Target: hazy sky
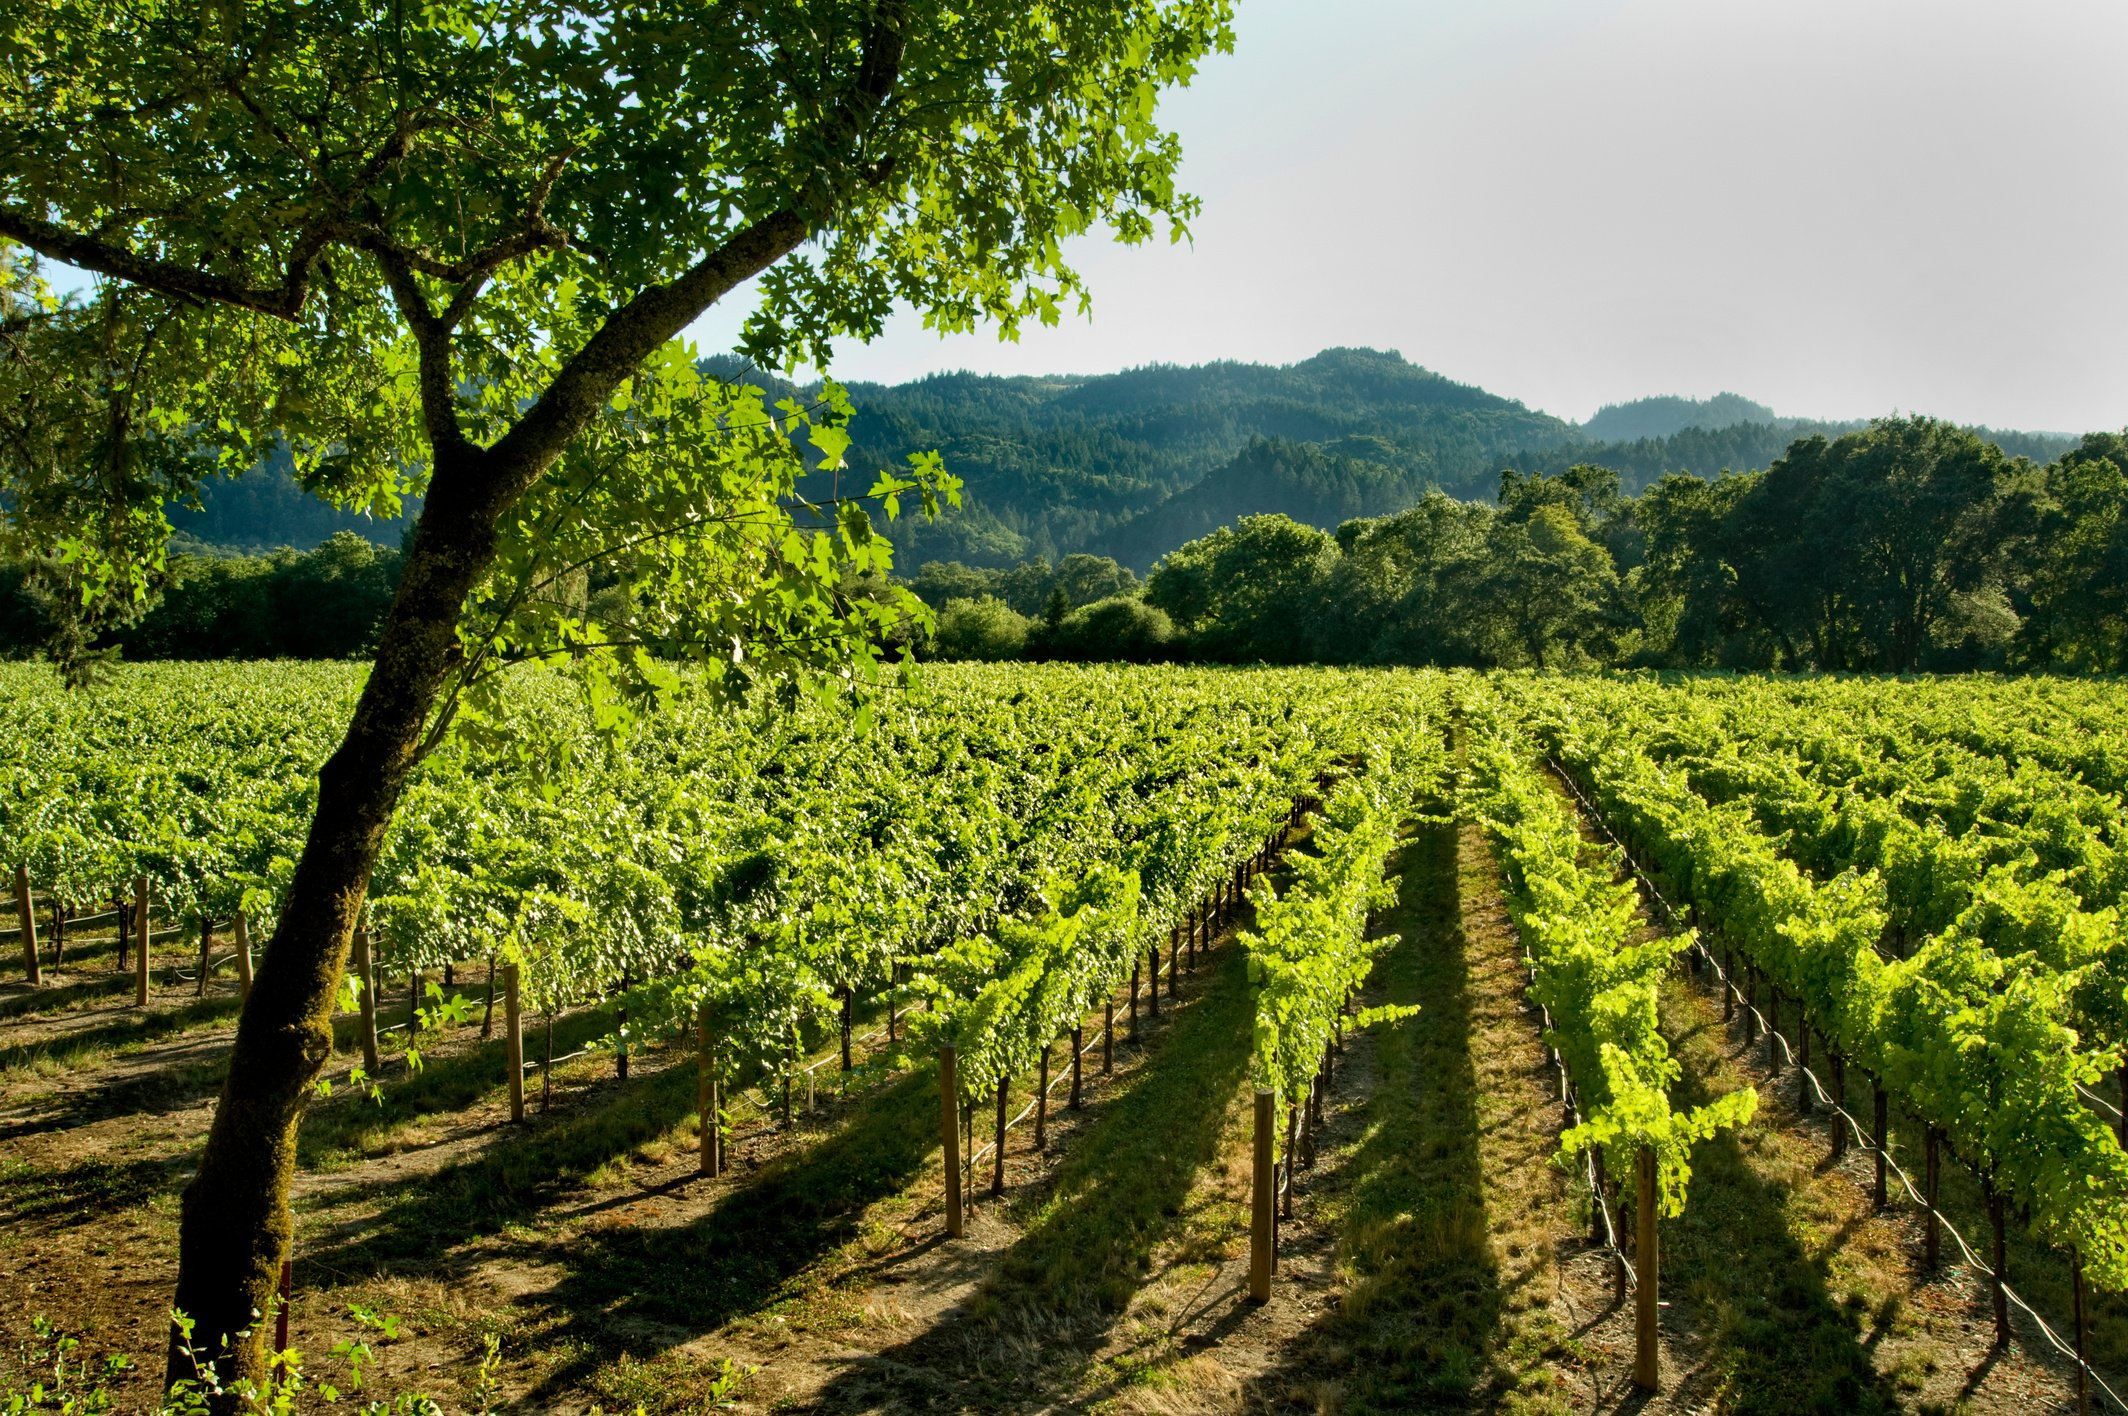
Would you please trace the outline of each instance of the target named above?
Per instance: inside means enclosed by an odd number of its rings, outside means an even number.
[[[1205,199],[1193,246],[1125,248],[1089,238],[1073,251],[1095,290],[1093,315],[1003,346],[990,334],[941,340],[904,315],[874,345],[838,351],[837,376],[895,381],[954,367],[1009,373],[1108,371],[1154,361],[1294,361],[1332,344],[1396,348],[1412,361],[1577,421],[1608,401],[1734,390],[1797,416],[1860,417],[1898,409],[2005,427],[2074,430],[2128,425],[2128,3],[2092,0],[1239,0],[1238,44],[1163,108],[1186,143],[1185,182]],[[727,306],[695,329],[705,348],[729,346],[739,315]]]

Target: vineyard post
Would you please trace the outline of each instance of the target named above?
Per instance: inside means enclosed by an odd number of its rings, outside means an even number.
[[[1758,982],[1758,972],[1754,964],[1747,961],[1745,965],[1745,1008],[1743,1018],[1744,1043],[1748,1047],[1756,1040],[1758,1019],[1757,1006]]]
[[[519,967],[515,962],[503,965],[503,986],[505,1006],[505,1025],[508,1090],[512,1123],[521,1123],[524,1119],[524,1066]]]
[[[852,1071],[852,1037],[853,989],[846,987],[843,991],[840,1012],[840,1052],[841,1070],[846,1073]]]
[[[2086,1352],[2087,1338],[2087,1319],[2083,1264],[2080,1250],[2072,1249],[2070,1253],[2075,1354],[2077,1359],[2078,1405],[2079,1416],[2089,1416],[2089,1372]]]
[[[1659,1388],[1658,1317],[1658,1259],[1656,1159],[1652,1147],[1643,1146],[1637,1156],[1637,1194],[1635,1318],[1636,1322],[1635,1385],[1651,1393]]]
[[[1873,1078],[1873,1143],[1875,1150],[1874,1204],[1881,1210],[1887,1203],[1888,1121],[1888,1100],[1880,1078]]]
[[[409,1039],[418,1035],[420,1023],[420,1004],[423,990],[422,981],[422,971],[416,967],[410,970],[407,1024]]]
[[[1005,1152],[1008,1098],[1008,1079],[1001,1075],[996,1086],[995,1109],[995,1130],[993,1152],[993,1171],[990,1190],[993,1197],[1002,1197],[1004,1189]]]
[[[719,1173],[719,1113],[714,1075],[714,1043],[708,1004],[698,1008],[697,1025],[698,1061],[697,1098],[700,1122],[698,1174],[713,1177]]]
[[[1186,950],[1189,959],[1188,967],[1194,971],[1196,951],[1193,938],[1185,945],[1179,923],[1172,923],[1169,932],[1169,949],[1172,958],[1179,950]]]
[[[127,968],[128,950],[131,928],[129,907],[122,890],[115,894],[114,907],[117,919],[117,926],[114,968],[122,974]]]
[[[240,909],[235,912],[233,919],[233,929],[240,995],[240,1002],[248,999],[252,984],[253,964],[247,919],[244,911]]]
[[[1732,976],[1735,970],[1735,951],[1725,951],[1727,961],[1723,973],[1722,980],[1723,1024],[1727,1024],[1734,1019],[1735,990]]]
[[[1939,1222],[1937,1208],[1940,1168],[1939,1133],[1934,1125],[1926,1125],[1925,1131],[1924,1179],[1925,1226],[1925,1265],[1932,1271],[1938,1266],[1940,1255]]]
[[[1083,1025],[1075,1024],[1070,1033],[1070,1042],[1072,1050],[1072,1066],[1070,1100],[1069,1105],[1071,1109],[1078,1110],[1081,1106],[1082,1071],[1082,1041]]]
[[[150,918],[148,877],[144,874],[135,877],[135,921],[136,942],[135,981],[136,1006],[146,1006],[149,998],[151,923]]]
[[[1299,1105],[1290,1101],[1287,1106],[1285,1142],[1283,1163],[1285,1182],[1281,1198],[1280,1217],[1289,1221],[1292,1217],[1294,1182],[1294,1162],[1298,1147]]]
[[[202,998],[206,997],[211,966],[211,950],[213,942],[213,928],[211,919],[203,909],[200,915],[200,946],[195,997]]]
[[[1808,1017],[1803,1011],[1799,1003],[1797,1013],[1800,1044],[1800,1059],[1797,1084],[1798,1098],[1797,1108],[1799,1114],[1808,1115],[1814,1109],[1810,1068],[1811,1058],[1811,1025]]]
[[[1607,1185],[1603,1151],[1600,1145],[1592,1148],[1592,1193],[1593,1197],[1591,1243],[1601,1246],[1608,1242],[1608,1202],[1605,1196]]]
[[[1847,1147],[1847,1129],[1844,1118],[1838,1114],[1846,1101],[1845,1068],[1844,1056],[1836,1050],[1830,1052],[1830,1068],[1832,1079],[1832,1104],[1835,1110],[1832,1129],[1831,1158],[1836,1162],[1844,1158]]]
[[[495,957],[492,953],[488,956],[487,981],[484,1012],[481,1035],[484,1041],[492,1036],[493,1013],[496,994],[497,976]]]
[[[41,986],[41,971],[30,885],[26,866],[18,864],[15,870],[15,890],[20,938],[22,946],[27,980],[32,987]]]
[[[1179,982],[1179,958],[1171,940],[1168,961],[1169,999],[1173,1001],[1178,998]]]
[[[358,989],[359,1037],[366,1072],[373,1081],[380,1072],[376,1018],[375,981],[370,938],[365,916],[355,933],[352,952],[355,977]]]
[[[1275,1097],[1270,1089],[1258,1087],[1254,1095],[1251,1236],[1249,1278],[1249,1296],[1253,1302],[1267,1302],[1270,1297],[1272,1262],[1271,1256],[1274,1194],[1274,1117]]]
[[[1131,1033],[1134,1039],[1138,1034],[1140,974],[1141,965],[1134,955],[1131,976],[1129,998],[1129,1020]]]
[[[616,1058],[616,1075],[618,1080],[626,1082],[629,1075],[629,1054],[625,1029],[627,1020],[627,1009],[624,1004],[616,1008],[616,1029],[617,1035]],[[630,984],[628,974],[624,971],[620,980],[620,992],[624,1000]],[[808,1110],[811,1110],[810,1081],[811,1073],[808,1073],[809,1085]]]
[[[1149,966],[1149,976],[1150,988],[1148,994],[1148,1000],[1151,1016],[1157,1020],[1160,1009],[1160,961],[1157,941],[1148,946],[1150,955]]]
[[[1052,1042],[1046,1038],[1041,1048],[1038,1069],[1038,1076],[1033,1147],[1038,1152],[1045,1152],[1047,1139],[1046,1128],[1047,1101]]]
[[[2011,1341],[2007,1295],[2005,1216],[2005,1201],[2002,1191],[1991,1178],[1988,1184],[1988,1209],[1992,1235],[1991,1265],[1993,1269],[1991,1288],[1995,1333],[1995,1346],[2005,1349]]]
[[[1105,1001],[1105,1019],[1103,1037],[1103,1075],[1113,1075],[1114,1009],[1113,997]]]
[[[2117,1093],[2120,1104],[2116,1124],[2117,1142],[2124,1150],[2128,1150],[2128,1056],[2124,1056],[2122,1063],[2116,1070]]]
[[[552,1076],[555,1012],[551,1001],[544,1010],[543,1055],[541,1066],[541,1095],[540,1110],[543,1115],[550,1109]]]
[[[952,1043],[941,1045],[939,1053],[939,1078],[943,1151],[942,1158],[945,1186],[946,1230],[949,1237],[960,1238],[964,1233],[961,1181],[960,1130],[957,1114],[957,1049]]]

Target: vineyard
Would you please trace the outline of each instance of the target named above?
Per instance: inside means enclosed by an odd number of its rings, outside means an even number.
[[[397,807],[297,1150],[293,1257],[272,1319],[293,1405],[419,1392],[466,1411],[939,1410],[2116,1410],[2128,1364],[2128,938],[2128,710],[2111,684],[2005,679],[1900,680],[933,665],[861,723],[813,701],[736,711],[689,698],[623,733],[587,711],[566,675],[524,676],[494,723],[440,742]],[[169,1295],[173,1222],[331,750],[361,682],[356,668],[263,664],[118,668],[78,693],[34,665],[0,665],[0,856],[13,876],[0,1007],[0,1289],[11,1390],[41,1376],[55,1405],[93,1355],[120,1410],[152,1410]]]

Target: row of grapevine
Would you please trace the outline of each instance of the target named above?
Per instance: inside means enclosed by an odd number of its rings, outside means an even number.
[[[1758,1105],[1755,1091],[1746,1087],[1686,1112],[1672,1107],[1668,1093],[1680,1073],[1658,1028],[1658,989],[1674,957],[1698,945],[1693,932],[1651,933],[1638,920],[1635,887],[1618,882],[1615,856],[1592,865],[1573,809],[1534,767],[1533,745],[1493,695],[1478,688],[1466,702],[1469,809],[1495,840],[1507,879],[1509,908],[1527,954],[1530,999],[1542,1009],[1546,1040],[1569,1077],[1572,1125],[1561,1137],[1561,1159],[1570,1164],[1590,1154],[1592,1203],[1605,1207],[1604,1176],[1635,1173],[1636,1380],[1645,1390],[1657,1387],[1657,1294],[1656,1213],[1678,1216],[1684,1210],[1692,1146],[1721,1129],[1748,1121]]]
[[[1909,1111],[1945,1136],[1994,1192],[2026,1207],[2037,1233],[2077,1254],[2092,1280],[2115,1290],[2128,1284],[2128,1158],[2082,1101],[2077,1085],[2095,1080],[2103,1058],[2067,1022],[2074,979],[2025,956],[2003,957],[1957,931],[1928,939],[1906,958],[1888,958],[1878,949],[1889,922],[1883,880],[1873,871],[1856,869],[1820,883],[1787,857],[1744,800],[1713,802],[1694,791],[1687,774],[1656,761],[1647,748],[1664,731],[1668,702],[1619,695],[1595,681],[1511,688],[1542,739],[1600,807],[1756,974],[1796,1001],[1841,1060],[1858,1064]]]

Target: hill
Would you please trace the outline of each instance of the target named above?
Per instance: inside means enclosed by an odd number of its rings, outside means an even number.
[[[1226,362],[1195,366],[1155,365],[1097,377],[1005,377],[947,372],[900,385],[853,383],[852,464],[862,468],[900,465],[908,453],[937,450],[965,485],[963,510],[939,521],[905,520],[894,528],[899,563],[907,572],[930,560],[998,567],[1080,553],[1110,556],[1141,571],[1181,543],[1248,513],[1280,512],[1322,528],[1412,505],[1429,490],[1489,501],[1504,468],[1551,473],[1588,461],[1616,469],[1628,494],[1669,473],[1763,469],[1801,435],[1837,435],[1861,425],[1775,417],[1771,409],[1730,393],[1703,401],[1663,396],[1607,407],[1580,427],[1412,364],[1393,351],[1331,349],[1286,367]],[[333,511],[306,495],[277,459],[236,481],[210,486],[197,513],[173,509],[172,520],[193,542],[240,550],[314,545],[342,529],[395,548],[405,525]],[[2046,461],[2074,443],[2064,436],[1983,432],[2012,453]],[[708,361],[719,374],[770,386],[777,395],[803,392],[730,359]]]

